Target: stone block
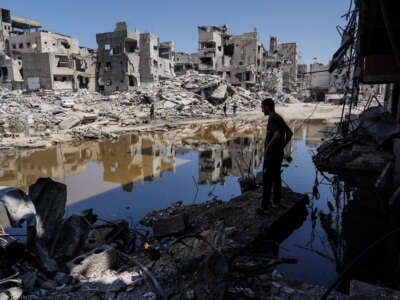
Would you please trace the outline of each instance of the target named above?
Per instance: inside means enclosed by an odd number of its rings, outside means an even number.
[[[170,216],[158,219],[158,220],[154,222],[153,227],[152,225],[154,236],[157,237],[161,237],[165,236],[181,234],[185,231],[186,227],[183,215],[173,215],[175,216]]]

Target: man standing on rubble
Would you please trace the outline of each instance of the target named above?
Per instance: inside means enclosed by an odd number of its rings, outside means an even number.
[[[235,102],[234,102],[232,107],[233,111],[233,115],[236,116],[237,107],[238,107],[237,103]]]
[[[150,116],[151,120],[154,120],[154,105],[152,102],[150,109]]]
[[[264,154],[263,177],[263,197],[261,207],[257,212],[262,213],[271,206],[274,208],[280,206],[281,194],[281,166],[283,159],[285,147],[292,137],[293,133],[280,115],[275,112],[275,103],[270,97],[262,101],[261,107],[264,114],[269,116],[268,120]],[[272,186],[274,191],[273,201],[272,205],[270,201]]]

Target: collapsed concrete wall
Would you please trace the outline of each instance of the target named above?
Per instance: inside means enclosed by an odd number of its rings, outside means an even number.
[[[159,45],[159,77],[162,79],[169,79],[175,76],[174,67],[174,63],[175,59],[174,50],[175,46],[173,41],[168,41],[170,42],[161,42]]]
[[[141,33],[140,36],[140,45],[141,43],[140,52],[140,64],[139,69],[140,67],[141,82],[146,84],[156,82],[159,80],[159,73],[160,75],[159,66],[159,38],[155,34],[149,33]]]

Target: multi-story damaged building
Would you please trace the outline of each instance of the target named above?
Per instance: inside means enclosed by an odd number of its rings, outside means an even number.
[[[160,42],[159,47],[159,75],[160,79],[167,79],[171,78],[175,76],[174,68],[175,58],[175,45],[173,41],[170,41],[166,42]]]
[[[32,30],[38,31],[41,27],[41,23],[35,20],[16,16],[12,16],[10,10],[0,8],[0,84],[10,89],[21,89],[24,85],[22,62],[21,56],[13,56],[12,53],[13,47],[11,46],[10,39],[15,33],[28,33]]]
[[[119,22],[113,32],[101,33],[97,34],[96,38],[98,45],[98,57],[97,61],[99,90],[107,94],[117,91],[124,91],[144,84],[158,82],[160,78],[163,79],[174,77],[174,42],[164,42],[160,43],[158,36],[151,33],[130,32],[125,22]]]
[[[297,88],[297,75],[298,51],[296,43],[285,43],[279,44],[277,37],[271,37],[269,51],[266,50],[264,46],[260,41],[257,31],[250,32],[238,35],[231,35],[226,25],[220,27],[216,26],[199,26],[199,71],[203,73],[217,74],[228,80],[233,85],[238,85],[248,88],[256,85],[259,87],[275,92],[280,92],[283,90],[290,92]],[[277,86],[271,87],[270,80],[277,83]]]
[[[229,66],[229,62],[226,62],[224,57],[226,41],[229,37],[228,29],[226,25],[222,26],[198,26],[199,58],[199,71],[203,73],[222,74],[221,69],[225,66]]]
[[[176,52],[175,55],[174,67],[174,71],[176,75],[181,75],[185,74],[188,70],[193,70],[194,68],[194,62],[193,62],[191,54],[182,52]]]
[[[283,86],[286,91],[292,91],[295,89],[297,80],[297,66],[298,62],[297,61],[298,51],[296,43],[283,43],[278,45],[279,52],[283,60],[282,66],[283,74]]]
[[[115,91],[124,90],[128,90],[128,88],[138,86],[140,83],[140,75],[139,71],[140,65],[140,58],[139,54],[140,50],[140,33],[136,31],[134,32],[129,31],[125,22],[118,22],[113,32],[101,33],[97,34],[96,38],[98,46],[97,63],[97,82],[99,91],[109,94]]]
[[[9,10],[1,9],[2,25],[2,29],[0,38],[1,42],[3,54],[0,59],[1,67],[1,82],[10,88],[25,88],[29,90],[46,89],[71,89],[86,88],[95,91],[95,55],[94,51],[84,48],[80,48],[77,40],[68,36],[56,33],[40,30],[41,25],[38,21],[20,17],[11,16]]]
[[[203,73],[208,73],[220,75],[234,85],[250,86],[255,84],[260,81],[260,74],[264,64],[263,60],[265,53],[264,45],[259,41],[257,32],[255,31],[238,35],[231,35],[228,30],[228,27],[225,25],[220,27],[216,26],[198,26],[199,34],[199,71]]]
[[[309,77],[308,68],[307,64],[299,64],[297,68],[297,91],[303,92],[309,89]]]
[[[258,34],[255,30],[254,32],[245,33],[241,35],[233,35],[227,40],[226,53],[230,59],[229,76],[226,76],[233,85],[242,85],[246,87],[254,85],[260,82],[262,69],[264,65],[264,61],[263,60],[265,52],[264,45],[258,40]]]
[[[79,47],[78,40],[62,34],[43,31],[39,32],[27,33],[12,36],[10,40],[13,56],[21,57],[24,76],[25,88],[29,90],[47,89],[62,90],[75,90],[81,88],[85,88],[95,91],[95,63],[94,52],[86,48]]]

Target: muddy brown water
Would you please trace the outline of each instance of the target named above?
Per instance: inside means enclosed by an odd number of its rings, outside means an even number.
[[[228,200],[241,193],[238,179],[242,174],[259,171],[262,163],[264,124],[259,122],[247,123],[228,122],[223,124],[205,125],[194,125],[158,132],[144,132],[123,136],[116,141],[87,142],[58,145],[49,149],[0,154],[0,186],[16,186],[26,191],[39,177],[50,177],[67,185],[68,198],[66,216],[90,208],[103,220],[126,219],[133,227],[147,212],[164,208],[177,201],[181,201],[185,204],[199,203],[212,199]],[[329,286],[348,263],[368,244],[391,228],[392,223],[377,207],[377,203],[366,189],[358,189],[334,175],[317,172],[312,161],[312,154],[323,138],[329,136],[334,125],[321,121],[304,122],[297,121],[290,123],[295,132],[294,138],[287,150],[294,160],[284,166],[282,176],[284,183],[294,191],[309,194],[311,201],[307,208],[307,216],[280,241],[279,256],[298,258],[298,265],[282,265],[277,269],[287,277],[314,284]],[[392,239],[373,252],[355,268],[352,277],[374,283],[380,282],[396,287],[400,267],[397,257],[400,243]],[[8,227],[6,214],[3,210],[0,215],[3,226]],[[14,229],[6,229],[12,233],[22,233]]]

